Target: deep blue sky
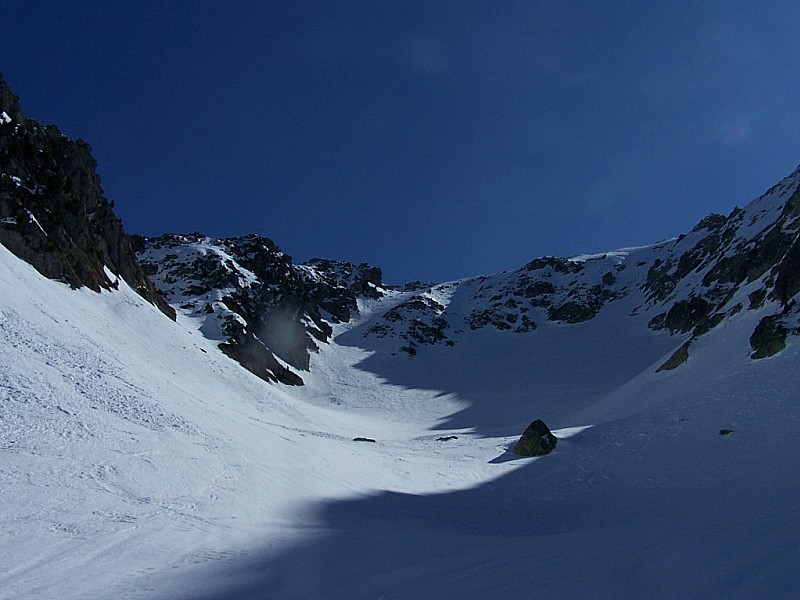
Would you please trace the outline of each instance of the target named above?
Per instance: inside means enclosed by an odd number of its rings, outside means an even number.
[[[567,255],[649,243],[687,231],[708,212],[727,212],[760,194],[800,164],[800,2],[472,2],[468,1],[370,2],[210,2],[16,2],[0,3],[0,71],[21,99],[25,112],[93,145],[105,191],[130,232],[153,234],[198,230],[217,237],[256,232],[271,237],[297,261],[316,256],[377,264],[391,283],[417,278],[438,281],[514,268],[542,254]]]

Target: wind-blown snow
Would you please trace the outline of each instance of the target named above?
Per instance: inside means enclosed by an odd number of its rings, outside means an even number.
[[[525,336],[480,329],[451,347],[431,347],[415,359],[360,347],[359,323],[335,326],[340,342],[322,346],[302,389],[268,385],[229,360],[182,315],[174,324],[122,283],[119,291],[97,294],[44,279],[0,245],[0,599],[188,598],[192,600],[278,598],[496,598],[554,594],[569,598],[794,598],[800,588],[800,476],[800,377],[796,336],[782,353],[760,362],[749,359],[746,341],[762,314],[744,310],[696,341],[690,361],[675,371],[656,373],[654,368],[682,342],[647,330],[637,318],[621,319],[641,297],[607,308],[593,320],[572,326],[549,325]],[[505,450],[537,416],[561,428],[556,452],[540,459],[516,459]],[[431,298],[458,314],[461,292],[445,285],[433,289]],[[361,304],[364,320],[408,296],[399,293]]]

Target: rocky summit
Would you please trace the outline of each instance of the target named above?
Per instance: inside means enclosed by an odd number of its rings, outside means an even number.
[[[349,321],[358,308],[358,298],[380,298],[384,293],[381,270],[367,265],[318,259],[297,266],[271,239],[256,235],[224,239],[212,239],[197,233],[185,235],[169,234],[154,238],[136,237],[134,241],[140,263],[162,293],[178,311],[200,322],[199,328],[208,337],[218,340],[220,349],[259,377],[292,385],[302,385],[303,380],[294,370],[307,371],[310,365],[310,354],[316,350],[318,343],[328,343],[332,332],[332,324]]]

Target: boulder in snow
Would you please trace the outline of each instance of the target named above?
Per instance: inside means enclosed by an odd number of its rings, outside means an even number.
[[[541,420],[537,419],[529,425],[513,448],[513,453],[524,456],[540,456],[548,454],[555,449],[557,442],[556,436],[551,432],[546,424]]]

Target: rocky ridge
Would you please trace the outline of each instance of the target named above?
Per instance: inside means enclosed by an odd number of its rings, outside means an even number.
[[[788,335],[800,333],[800,325],[797,298],[800,288],[800,168],[743,209],[737,208],[728,216],[712,215],[704,219],[688,234],[661,248],[659,255],[653,262],[641,287],[647,297],[647,307],[659,309],[648,324],[652,329],[691,335],[672,360],[679,364],[693,342],[741,311],[757,311],[764,313],[750,338],[751,358],[767,358],[783,349]]]
[[[165,297],[183,314],[200,322],[199,329],[208,337],[218,340],[221,350],[264,379],[291,385],[302,385],[303,380],[295,371],[309,371],[311,354],[318,349],[317,343],[328,343],[332,333],[332,324],[349,321],[358,310],[358,298],[380,298],[384,292],[380,268],[316,258],[299,266],[270,239],[257,235],[223,239],[208,238],[198,232],[186,235],[168,234],[154,238],[136,237],[135,244],[139,261]]]
[[[85,141],[68,139],[53,125],[43,125],[24,116],[17,99],[0,75],[0,242],[16,255],[30,263],[46,277],[63,281],[74,288],[87,287],[95,291],[117,287],[119,277],[173,319],[176,315],[144,274],[134,257],[128,237],[113,210],[113,204],[105,198],[90,147]]]
[[[690,346],[699,338],[742,311],[757,311],[762,316],[750,339],[750,355],[755,359],[769,357],[784,348],[787,336],[800,333],[800,322],[797,298],[800,287],[800,169],[742,209],[737,207],[729,216],[711,215],[703,219],[690,233],[649,246],[567,258],[541,257],[514,271],[428,287],[408,296],[367,328],[362,337],[392,351],[415,356],[422,347],[440,344],[453,347],[468,332],[487,328],[516,335],[533,335],[540,326],[577,326],[596,317],[610,305],[626,301],[630,317],[647,316],[649,329],[677,337],[682,341],[673,356],[660,367],[673,369],[688,359]]]

